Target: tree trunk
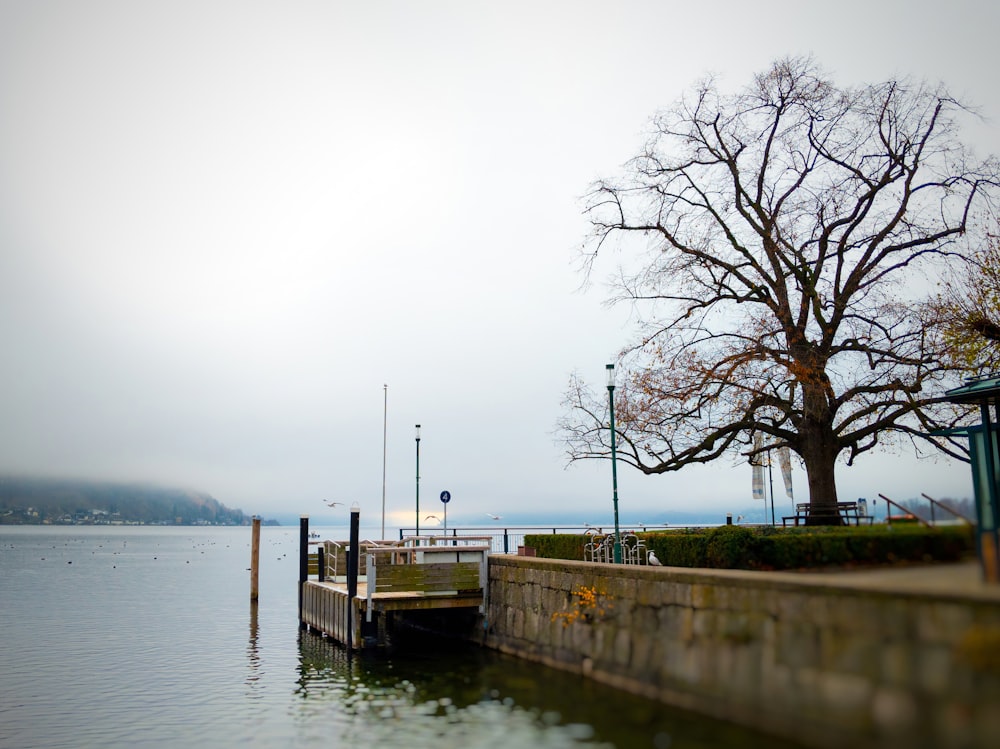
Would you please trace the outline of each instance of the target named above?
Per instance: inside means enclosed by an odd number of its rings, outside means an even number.
[[[818,382],[803,382],[803,419],[799,429],[801,440],[801,454],[807,474],[809,489],[809,512],[806,525],[843,525],[837,506],[838,499],[835,478],[835,464],[840,447],[833,428],[833,415],[829,407],[824,386],[825,377],[820,377]]]
[[[837,509],[837,485],[834,479],[834,460],[825,455],[821,455],[813,458],[805,458],[806,472],[809,478],[809,514],[806,518],[806,525],[843,525],[843,521]]]

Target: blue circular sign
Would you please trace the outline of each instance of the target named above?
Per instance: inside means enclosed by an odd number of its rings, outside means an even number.
[[[446,490],[441,492],[440,496],[440,500],[445,504],[449,502],[451,498],[450,492]]]

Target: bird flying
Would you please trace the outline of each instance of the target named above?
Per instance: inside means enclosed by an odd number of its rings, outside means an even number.
[[[490,513],[486,513],[487,516],[494,520],[501,520],[503,516],[495,515]]]
[[[328,505],[330,507],[342,506],[343,504],[344,503],[335,501],[331,502],[324,500],[324,503]]]
[[[656,566],[662,566],[662,564],[656,556],[654,551],[650,550],[647,558],[649,565]]]

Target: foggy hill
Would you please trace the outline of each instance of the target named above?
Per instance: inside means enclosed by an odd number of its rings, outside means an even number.
[[[0,523],[36,522],[90,522],[94,520],[149,523],[186,524],[202,523],[240,525],[250,520],[242,511],[228,508],[206,493],[190,490],[135,483],[118,483],[6,476],[0,478]]]

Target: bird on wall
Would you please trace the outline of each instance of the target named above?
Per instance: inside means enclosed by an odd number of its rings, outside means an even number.
[[[662,566],[662,564],[656,556],[654,551],[650,550],[648,554],[647,558],[649,565],[656,566]]]
[[[486,513],[487,516],[496,521],[501,520],[503,516],[495,515],[490,513]]]
[[[324,503],[328,505],[330,507],[342,506],[343,504],[344,503],[335,501],[331,502],[324,500]]]

